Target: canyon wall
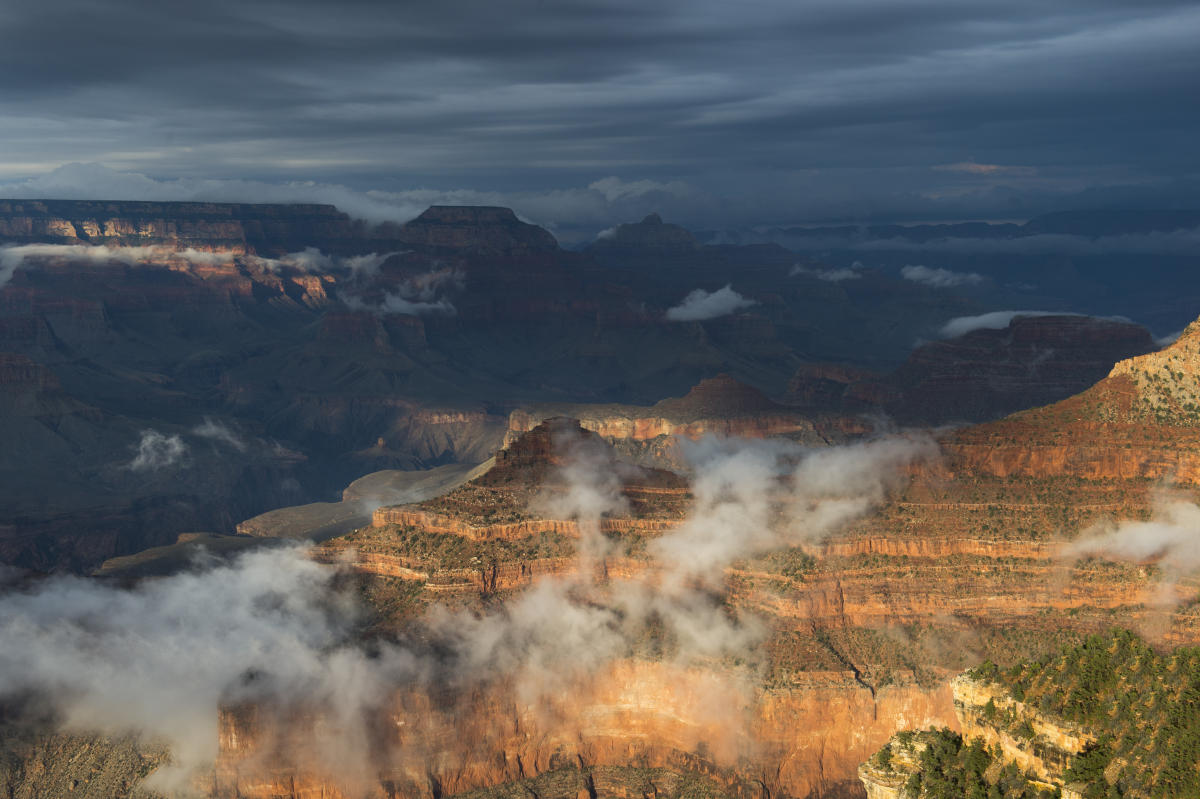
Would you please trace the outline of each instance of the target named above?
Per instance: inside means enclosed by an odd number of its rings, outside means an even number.
[[[748,674],[634,660],[614,662],[539,703],[513,700],[511,686],[500,685],[453,698],[402,690],[388,716],[387,729],[397,731],[380,760],[370,764],[370,779],[379,780],[371,795],[441,796],[517,781],[567,764],[666,767],[702,773],[718,781],[737,797],[853,795],[847,775],[896,730],[910,724],[950,724],[948,690],[891,685],[872,692],[845,673],[810,674],[808,686],[762,690]],[[218,766],[217,796],[344,796],[345,775],[322,775],[319,769],[283,768],[276,772],[257,770],[256,757],[274,734],[258,718],[231,710],[222,715],[222,759]],[[823,730],[821,735],[797,735],[798,730]]]

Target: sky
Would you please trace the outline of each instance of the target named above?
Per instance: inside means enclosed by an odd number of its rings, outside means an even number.
[[[0,7],[0,195],[71,198],[326,201],[369,220],[407,218],[433,202],[503,204],[554,230],[598,230],[654,210],[693,228],[854,221],[1021,219],[1046,211],[1082,207],[1200,207],[1200,6],[1194,2],[1089,0],[744,0],[387,0],[205,0],[6,0]]]

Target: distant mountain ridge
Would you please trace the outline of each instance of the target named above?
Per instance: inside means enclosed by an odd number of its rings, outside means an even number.
[[[238,203],[48,200],[0,200],[0,242],[110,245],[114,246],[165,245],[210,250],[218,247],[273,256],[314,246],[328,253],[363,253],[369,250],[416,248],[448,250],[471,248],[503,252],[559,249],[554,237],[542,228],[520,221],[510,208],[484,206],[432,206],[410,222],[372,225],[353,218],[330,204],[260,204]]]
[[[1200,210],[1147,210],[1104,209],[1100,210],[1068,210],[1039,215],[1023,223],[974,221],[920,224],[856,224],[813,226],[777,226],[764,235],[769,239],[771,231],[798,240],[843,239],[864,241],[898,239],[919,243],[951,238],[1010,239],[1041,235],[1065,235],[1087,237],[1157,233],[1200,227]],[[700,235],[701,241],[715,241],[719,234],[710,232]],[[740,241],[737,234],[724,234],[735,242]]]

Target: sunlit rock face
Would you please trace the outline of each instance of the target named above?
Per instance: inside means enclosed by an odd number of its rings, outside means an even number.
[[[1011,452],[1037,450],[1044,435],[1073,434],[1059,423],[1064,415],[1086,409],[1108,417],[1130,407],[1109,385],[1125,378],[1119,373],[1078,398],[994,423],[944,434],[941,460],[911,469],[908,480],[877,513],[828,538],[802,547],[806,560],[797,555],[735,564],[725,572],[729,604],[769,620],[768,648],[793,665],[764,679],[725,665],[705,667],[722,682],[748,680],[749,737],[756,753],[738,765],[712,761],[740,780],[758,780],[777,796],[894,795],[897,785],[856,786],[857,753],[868,753],[889,727],[933,725],[960,729],[966,724],[953,708],[955,663],[968,667],[987,657],[1012,660],[1116,623],[1152,630],[1164,642],[1200,641],[1195,618],[1172,603],[1195,592],[1194,579],[1162,587],[1152,566],[1097,560],[1075,560],[1069,540],[1102,515],[1138,516],[1153,502],[1141,471],[1097,471],[1068,458],[1052,470],[1009,469],[999,460],[977,459],[970,445],[998,429],[1012,429]],[[358,570],[424,582],[431,595],[464,597],[523,590],[541,576],[571,575],[579,566],[569,555],[497,567],[494,578],[465,569],[442,584],[428,561],[390,561],[386,542],[359,554]],[[509,533],[449,525],[401,507],[379,511],[379,531],[405,526],[471,539]],[[1112,421],[1091,427],[1097,450],[1134,427]],[[607,561],[615,575],[646,575],[647,565],[635,557]],[[828,654],[854,669],[820,668]],[[1189,448],[1163,437],[1157,445],[1184,454]],[[654,716],[655,700],[648,697],[638,711]],[[573,541],[578,534],[568,525],[554,531]],[[615,536],[624,520],[606,520]],[[653,672],[665,664],[634,661]],[[511,775],[494,774],[494,782],[512,781]],[[662,516],[664,532],[678,523]],[[585,709],[575,708],[573,716],[591,718]],[[553,519],[527,520],[531,524],[552,524]],[[663,731],[657,737],[682,745]],[[536,447],[517,448],[531,456]]]
[[[249,250],[267,254],[295,251],[319,242],[344,244],[363,235],[363,227],[330,205],[271,205],[214,203],[104,201],[0,200],[0,239],[16,242],[36,242],[103,244],[113,246],[142,246],[150,244],[167,244],[200,249],[230,249],[242,252]]]
[[[1200,483],[1200,460],[1196,455],[1200,434],[1200,398],[1195,389],[1200,347],[1200,327],[1194,322],[1175,342],[1160,351],[1119,361],[1095,386],[1059,403],[1015,415],[999,421],[966,429],[949,439],[946,446],[961,469],[1000,476],[1039,478],[1073,477],[1090,480],[1107,481],[1169,479],[1184,484]]]
[[[743,671],[686,668],[631,659],[604,666],[534,703],[520,695],[530,688],[501,683],[463,695],[398,692],[393,705],[381,711],[379,739],[371,742],[372,755],[355,763],[363,771],[338,773],[343,759],[321,765],[298,758],[294,745],[264,759],[289,733],[251,711],[231,709],[222,714],[222,753],[217,770],[217,796],[298,796],[404,795],[429,797],[454,794],[527,778],[565,765],[663,767],[706,774],[737,796],[853,795],[848,776],[862,759],[905,724],[950,724],[948,690],[897,686],[873,692],[840,673],[814,674],[808,686],[765,690]]]
[[[629,459],[643,464],[687,470],[683,441],[710,436],[760,439],[779,437],[819,446],[865,434],[872,429],[872,420],[856,416],[824,412],[808,412],[773,401],[760,391],[724,374],[700,382],[683,396],[664,399],[652,406],[560,404],[552,405],[533,405],[513,411],[509,417],[505,443],[513,442],[547,418],[557,415],[577,416],[582,427],[599,435]]]
[[[1031,704],[1019,701],[999,685],[974,678],[969,672],[957,676],[950,681],[957,727],[964,741],[979,741],[996,755],[998,762],[1015,764],[1021,774],[1036,787],[1061,792],[1063,796],[1078,799],[1083,786],[1068,786],[1066,774],[1073,758],[1097,740],[1097,736],[1089,730],[1042,712]],[[908,778],[922,770],[921,756],[932,733],[914,729],[891,738],[887,745],[889,758],[882,762],[878,754],[863,763],[857,770],[868,799],[902,799]]]

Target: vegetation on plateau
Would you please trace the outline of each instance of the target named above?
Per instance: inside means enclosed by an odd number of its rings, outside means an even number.
[[[967,742],[957,733],[944,728],[939,730],[901,732],[872,758],[871,765],[886,772],[895,771],[901,759],[915,766],[899,791],[902,799],[1057,799],[1059,792],[1034,782],[1024,776],[1013,762],[1004,763],[998,750],[989,749],[980,739]]]
[[[1095,743],[1072,759],[1064,783],[1082,783],[1086,799],[1133,797],[1150,799],[1200,796],[1200,647],[1183,647],[1161,655],[1131,632],[1119,630],[1103,635],[1091,635],[1080,644],[1007,669],[988,662],[972,671],[972,677],[1002,684],[1014,698],[1044,713],[1084,727],[1098,738]]]

